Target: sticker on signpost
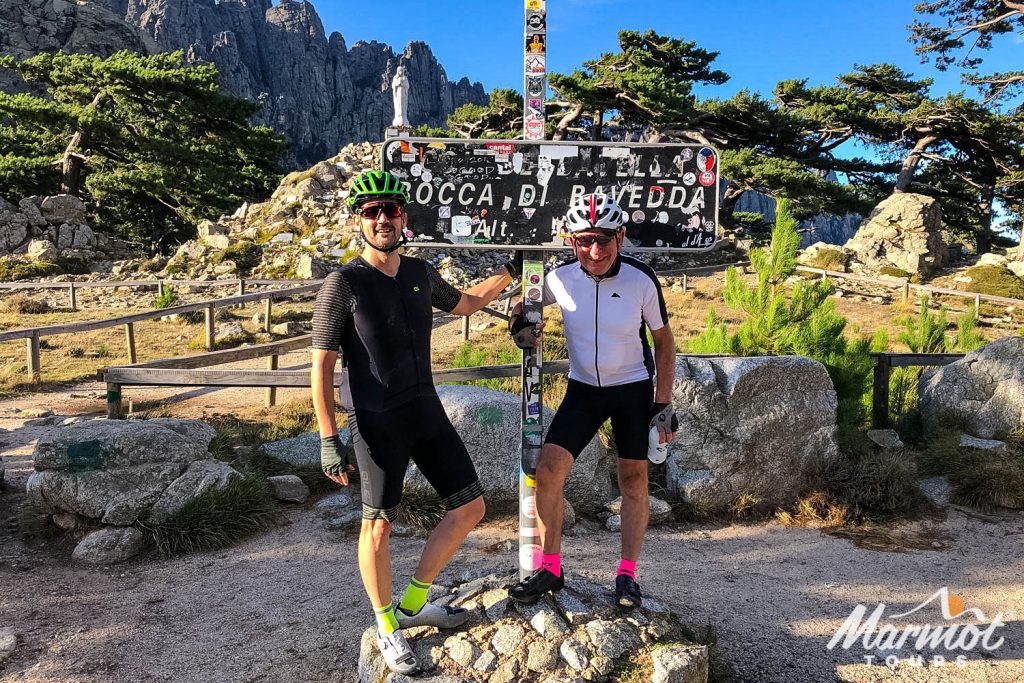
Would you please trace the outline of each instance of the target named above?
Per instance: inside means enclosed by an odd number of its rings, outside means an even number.
[[[545,89],[544,77],[540,76],[531,76],[527,78],[527,92],[530,97],[543,97]]]
[[[452,234],[458,237],[465,237],[472,234],[472,219],[470,216],[462,215],[456,215],[451,218],[451,224]]]
[[[546,51],[546,43],[545,34],[536,33],[536,34],[528,35],[526,39],[526,52],[532,54],[544,54]]]
[[[525,65],[527,74],[538,75],[538,74],[542,75],[546,73],[546,61],[544,55],[530,55],[526,58]]]
[[[539,12],[531,12],[526,19],[526,25],[529,30],[533,32],[544,32],[546,25],[546,19],[545,15]]]

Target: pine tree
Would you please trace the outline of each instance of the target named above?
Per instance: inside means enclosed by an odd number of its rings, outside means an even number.
[[[248,123],[259,106],[244,100],[221,95],[217,72],[214,66],[184,66],[181,52],[149,56],[120,52],[104,60],[94,55],[43,54],[18,63],[10,57],[0,58],[0,68],[16,70],[27,82],[46,89],[47,96],[0,93],[0,195],[17,196],[63,192],[79,196],[89,202],[96,227],[149,247],[167,246],[191,237],[199,220],[213,218],[245,201],[264,198],[278,178],[282,141],[272,130]]]
[[[687,344],[691,353],[724,353],[743,356],[772,355],[805,355],[821,362],[829,373],[840,401],[840,421],[858,423],[863,416],[873,360],[869,354],[874,350],[883,351],[886,342],[883,336],[848,341],[845,336],[846,319],[835,311],[834,302],[829,297],[832,286],[827,278],[814,281],[798,280],[788,292],[784,284],[795,273],[799,236],[787,200],[779,201],[770,248],[751,251],[751,266],[757,277],[756,285],[746,284],[735,267],[726,270],[726,285],[723,295],[726,305],[745,314],[737,330],[730,334],[726,325],[718,321],[713,309],[709,313],[705,331]]]

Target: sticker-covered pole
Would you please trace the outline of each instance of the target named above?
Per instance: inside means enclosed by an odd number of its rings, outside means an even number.
[[[542,407],[542,355],[540,347],[523,351],[522,370],[522,428],[519,513],[519,577],[524,581],[540,566],[541,543],[536,514],[536,467],[542,443],[543,424]],[[545,131],[545,111],[547,35],[546,28],[546,0],[526,0],[525,22],[524,89],[524,139],[529,140],[543,140]],[[543,319],[542,297],[544,273],[543,251],[527,251],[524,255],[523,278],[523,313],[528,322],[541,323]]]

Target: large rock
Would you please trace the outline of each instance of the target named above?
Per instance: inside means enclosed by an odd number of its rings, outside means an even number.
[[[359,683],[431,681],[449,683],[478,680],[508,683],[515,681],[609,681],[635,655],[649,654],[654,659],[656,680],[663,682],[706,683],[708,676],[708,648],[687,642],[678,617],[655,600],[645,599],[643,605],[625,615],[614,603],[611,587],[572,577],[564,589],[532,605],[501,613],[499,622],[482,614],[487,604],[482,598],[466,599],[482,590],[486,596],[496,592],[507,601],[507,577],[489,576],[449,589],[449,595],[438,598],[439,604],[461,605],[470,611],[469,622],[454,633],[423,627],[405,632],[422,671],[414,678],[389,675],[376,647],[375,628],[370,626],[362,634],[358,667]],[[561,628],[539,630],[535,623],[544,614],[548,623],[560,623]],[[571,619],[562,606],[563,599],[573,604]]]
[[[1010,432],[1024,424],[1024,337],[1014,336],[996,340],[949,365],[925,370],[919,380],[919,406],[926,433],[932,432],[951,420],[955,423],[967,425],[968,431],[975,436],[988,439]]]
[[[678,358],[672,399],[681,424],[669,453],[667,465],[667,489],[682,500],[699,506],[714,508],[729,505],[739,494],[752,494],[770,503],[783,504],[794,501],[803,484],[805,470],[837,458],[836,425],[837,396],[824,366],[808,357],[793,356],[741,358]]]
[[[70,195],[57,195],[43,198],[40,208],[42,215],[49,224],[56,225],[66,224],[79,225],[85,223],[86,217],[86,207],[83,201],[77,197]]]
[[[0,209],[0,251],[12,251],[23,243],[28,235],[29,225],[28,218],[23,214],[7,210]]]
[[[522,408],[520,396],[475,386],[441,385],[437,390],[448,416],[462,438],[474,463],[485,491],[485,498],[488,503],[510,503],[518,500]],[[606,447],[595,437],[580,455],[570,473],[566,486],[566,497],[577,510],[596,511],[612,498],[610,471],[611,465]],[[428,486],[424,476],[412,464],[405,480],[408,485]],[[544,407],[544,424],[549,425],[554,414],[552,409]]]
[[[145,545],[143,534],[137,529],[133,527],[108,527],[89,534],[76,546],[72,554],[72,559],[78,562],[90,564],[111,564],[121,562],[135,556],[144,549]]]
[[[262,454],[290,466],[302,468],[319,468],[321,463],[320,458],[320,449],[321,439],[318,432],[309,432],[298,436],[264,444],[259,449]],[[351,449],[351,431],[347,428],[339,428],[338,433],[343,445],[348,451],[350,461],[354,463],[354,453]]]
[[[40,438],[33,453],[34,471],[28,480],[27,489],[29,500],[40,509],[54,515],[73,514],[105,524],[127,526],[139,521],[160,521],[180,508],[191,499],[215,486],[221,487],[239,474],[224,464],[213,460],[207,448],[214,435],[213,429],[200,421],[162,418],[151,420],[93,420],[59,428]]]
[[[58,257],[58,252],[54,245],[47,240],[31,240],[28,245],[26,256],[31,259],[44,260],[52,260]]]
[[[855,253],[855,260],[871,271],[877,271],[885,266],[894,267],[909,273],[926,275],[947,264],[949,253],[941,234],[941,208],[935,199],[921,195],[909,193],[896,193],[879,203],[854,236],[844,246]]]

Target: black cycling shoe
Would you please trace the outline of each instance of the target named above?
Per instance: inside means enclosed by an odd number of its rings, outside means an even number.
[[[634,579],[624,574],[621,574],[616,577],[616,584],[615,593],[618,606],[631,609],[640,606],[642,599],[641,591],[638,585]]]
[[[527,580],[521,582],[509,590],[509,595],[512,600],[524,604],[535,604],[546,592],[560,590],[564,587],[564,569],[559,577],[546,569],[540,568],[533,573]]]

